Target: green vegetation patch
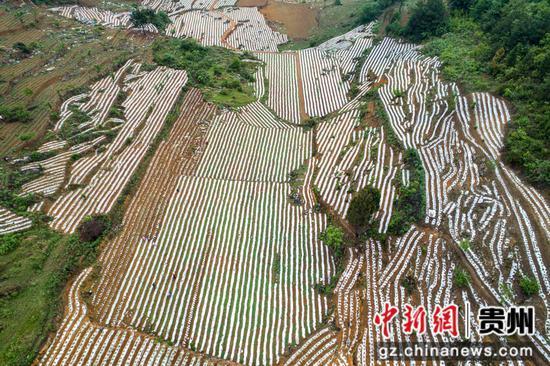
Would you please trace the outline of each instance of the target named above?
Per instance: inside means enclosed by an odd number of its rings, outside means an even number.
[[[152,9],[148,8],[136,8],[131,12],[130,19],[134,27],[143,29],[147,24],[151,24],[161,31],[164,31],[171,21],[167,14],[161,11],[156,12]]]
[[[404,160],[405,167],[410,171],[410,178],[408,186],[401,186],[399,190],[399,197],[395,202],[392,216],[388,228],[388,234],[399,235],[405,234],[413,223],[419,222],[423,219],[425,212],[425,174],[420,157],[417,150],[411,148],[405,151]]]
[[[343,230],[339,227],[332,224],[330,224],[325,231],[320,234],[320,238],[332,251],[334,255],[338,258],[342,257],[343,253],[344,238],[344,234]]]
[[[453,284],[459,288],[464,288],[468,286],[471,281],[470,275],[464,269],[460,268],[456,268],[453,275]]]
[[[540,292],[540,286],[536,279],[534,277],[530,277],[524,276],[519,280],[519,284],[520,288],[525,296],[528,297],[534,296]]]
[[[486,74],[488,72],[487,65],[482,60],[488,57],[491,51],[486,39],[478,24],[471,19],[463,17],[452,17],[450,24],[451,31],[440,37],[430,39],[426,44],[424,51],[427,55],[440,57],[443,61],[442,72],[445,79],[456,82],[459,82],[466,92],[483,91],[491,91],[492,85]]]
[[[342,272],[343,272],[345,264],[344,261],[344,251],[346,244],[345,234],[342,228],[332,223],[327,226],[326,230],[321,233],[319,237],[330,249],[336,260],[337,266],[337,273],[331,277],[327,283],[319,283],[314,286],[315,290],[320,294],[326,296],[331,296]]]
[[[31,119],[31,115],[27,108],[18,104],[13,106],[0,106],[0,122],[10,123],[13,122],[29,122]]]
[[[31,194],[18,196],[17,192],[22,185],[38,177],[42,173],[38,172],[28,172],[24,173],[3,161],[0,165],[0,206],[7,209],[11,210],[20,215],[27,215],[27,208],[36,202],[36,197]]]
[[[488,90],[506,98],[512,102],[514,115],[505,140],[504,158],[506,162],[519,169],[531,183],[543,188],[550,186],[550,140],[547,136],[550,132],[550,104],[547,99],[550,92],[550,78],[548,74],[550,67],[550,4],[546,1],[526,0],[456,0],[450,2],[451,14],[449,31],[441,37],[429,40],[425,49],[428,54],[439,56],[443,64],[443,75],[450,80],[460,82],[469,92],[473,91]]]
[[[374,187],[368,186],[353,195],[346,217],[348,221],[355,229],[357,234],[360,234],[368,230],[373,221],[372,216],[379,209],[380,199],[380,191]]]
[[[187,70],[191,86],[199,88],[203,91],[205,98],[209,101],[219,105],[231,107],[239,107],[255,101],[254,91],[250,83],[254,81],[254,73],[259,63],[244,61],[251,59],[251,55],[246,53],[240,55],[219,47],[203,47],[194,40],[190,39],[158,39],[153,46],[153,58],[156,63],[173,68]]]
[[[24,232],[0,237],[0,275],[3,279],[0,283],[0,365],[29,365],[36,356],[40,346],[46,339],[48,332],[53,331],[55,316],[61,312],[61,292],[69,276],[76,273],[79,269],[91,264],[95,260],[96,250],[101,238],[89,242],[80,240],[77,235],[65,236],[50,229],[43,221]]]
[[[443,0],[420,0],[412,10],[408,23],[403,31],[405,35],[415,41],[419,41],[434,36],[440,36],[447,32],[449,27],[449,12],[445,3]]]

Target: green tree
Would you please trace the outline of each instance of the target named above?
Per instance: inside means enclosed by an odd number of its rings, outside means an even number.
[[[381,7],[378,2],[368,2],[368,3],[364,5],[361,9],[360,23],[365,24],[371,22],[377,18],[382,12],[383,9]]]
[[[464,11],[468,11],[473,4],[474,4],[475,0],[450,0],[449,3],[449,7],[452,9],[460,10]]]
[[[417,3],[412,12],[404,33],[415,41],[419,41],[434,36],[439,36],[445,33],[449,27],[449,15],[445,3],[441,0],[424,0]]]
[[[350,203],[350,206],[346,217],[349,223],[355,228],[357,232],[362,232],[368,229],[372,219],[372,215],[378,210],[380,202],[380,191],[372,187],[368,186],[361,190],[354,195]]]
[[[130,15],[130,19],[135,28],[139,28],[143,30],[147,24],[151,24],[155,26],[161,32],[165,30],[167,25],[171,23],[170,19],[166,13],[162,12],[156,12],[149,8],[135,8]]]

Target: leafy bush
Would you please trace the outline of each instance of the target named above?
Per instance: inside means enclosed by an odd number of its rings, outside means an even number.
[[[408,295],[412,294],[417,287],[416,279],[415,279],[414,275],[409,274],[401,281],[401,285],[405,288],[406,292]]]
[[[344,232],[339,227],[332,225],[328,225],[327,229],[320,235],[320,239],[332,250],[336,257],[340,257],[343,253]]]
[[[35,137],[35,133],[33,132],[26,132],[24,133],[23,133],[18,136],[19,140],[24,141],[28,141]]]
[[[21,42],[17,42],[13,45],[13,49],[16,50],[22,54],[22,55],[27,56],[31,54],[32,52],[32,48],[26,45],[25,43]]]
[[[323,295],[328,296],[332,295],[338,281],[338,276],[332,276],[329,282],[325,284],[319,283],[314,286],[315,289],[319,294]]]
[[[79,237],[80,241],[85,242],[91,242],[95,241],[100,238],[103,234],[110,226],[106,218],[101,216],[94,217],[89,217],[85,219],[78,229]]]
[[[540,289],[540,285],[534,277],[529,277],[525,276],[520,279],[519,284],[520,287],[525,296],[530,297],[535,295],[539,293]]]
[[[386,32],[387,34],[399,37],[399,36],[403,35],[404,31],[404,27],[402,26],[401,25],[399,17],[398,19],[392,21],[386,28]]]
[[[108,117],[110,118],[114,118],[123,119],[124,117],[124,113],[121,108],[120,108],[116,106],[112,106],[109,111],[109,113]]]
[[[468,10],[473,4],[475,0],[450,0],[449,3],[449,7],[452,9],[463,10]]]
[[[0,106],[0,121],[5,122],[29,122],[31,119],[30,113],[24,106],[20,105],[16,105],[14,106]]]
[[[33,162],[44,160],[52,157],[56,155],[57,154],[53,151],[43,152],[34,151],[29,154],[30,161]]]
[[[379,16],[380,16],[383,10],[379,4],[380,3],[374,2],[369,2],[362,7],[361,12],[360,22],[364,24],[370,22],[374,20]]]
[[[468,251],[470,248],[470,241],[468,239],[464,239],[460,241],[459,246],[463,251]]]
[[[530,119],[526,116],[522,116],[516,120],[508,134],[506,139],[505,150],[505,160],[513,166],[521,167],[530,181],[540,186],[548,186],[550,183],[550,150],[547,139],[537,138],[538,133],[534,132],[528,133],[529,130],[540,126],[544,129],[548,129],[547,122],[542,121],[538,122],[536,118]],[[548,115],[546,117],[550,118],[550,111],[546,111]]]
[[[0,236],[0,256],[8,253],[12,251],[17,245],[19,241],[16,236],[17,235],[11,234],[7,234]]]

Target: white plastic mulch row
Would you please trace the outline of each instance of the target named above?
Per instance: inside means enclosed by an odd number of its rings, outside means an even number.
[[[222,39],[223,34],[230,29],[229,21],[223,18],[222,15],[216,12],[208,11],[199,10],[182,13],[172,18],[173,22],[166,28],[166,34],[174,37],[183,38],[190,37],[195,39],[202,44],[206,46],[223,46]]]
[[[170,14],[177,13],[181,13],[192,10],[204,10],[215,9],[223,7],[234,6],[237,1],[235,0],[142,0],[141,5],[145,7],[151,8],[157,11],[163,11]]]
[[[13,233],[25,230],[32,226],[32,221],[28,218],[20,216],[10,211],[0,207],[0,235],[3,234]]]
[[[277,45],[288,42],[288,37],[285,35],[271,29],[268,25],[264,17],[256,7],[244,8],[225,8],[222,10],[225,15],[236,23],[236,27],[227,40],[227,41],[233,48],[252,51],[264,51],[277,52]]]
[[[99,9],[94,7],[90,8],[78,6],[68,6],[49,9],[56,12],[57,12],[61,15],[68,18],[73,18],[81,22],[97,24],[113,27],[128,27],[130,24],[130,13],[126,12],[120,13],[115,13],[108,10]]]
[[[301,122],[300,109],[300,105],[298,87],[297,64],[297,59],[294,53],[283,53],[275,54],[259,53],[255,55],[265,63],[265,76],[268,81],[268,91],[267,106],[273,110],[280,118],[296,123]]]
[[[361,26],[341,36],[332,39],[314,48],[299,51],[301,70],[301,77],[304,93],[305,110],[308,115],[320,117],[340,109],[348,102],[347,94],[351,85],[350,81],[351,75],[363,54],[371,47],[373,34],[371,32],[372,23],[368,26]]]
[[[197,172],[198,176],[213,178],[238,180],[283,182],[287,181],[289,172],[299,168],[302,164],[311,154],[311,132],[305,132],[302,128],[287,125],[276,120],[270,112],[260,103],[254,103],[244,108],[246,109],[241,113],[227,112],[223,113],[214,119],[207,137],[208,147]]]
[[[483,138],[494,159],[499,157],[501,148],[503,147],[504,129],[510,120],[510,115],[506,106],[503,101],[494,97],[487,93],[473,93],[473,100],[475,104],[475,112],[474,112],[476,124],[480,131]]]
[[[291,188],[285,183],[250,182],[191,177],[182,177],[168,209],[158,237],[151,240],[140,239],[140,244],[120,291],[116,314],[123,314],[132,309],[131,323],[140,328],[150,325],[157,335],[176,343],[181,342],[185,333],[190,334],[190,340],[200,352],[251,365],[274,364],[290,342],[298,342],[313,330],[327,310],[327,302],[312,289],[314,284],[327,281],[334,269],[327,248],[320,243],[317,234],[323,230],[325,223],[324,215],[305,215],[303,207],[290,205],[286,200]],[[208,217],[207,222],[198,219]]]
[[[61,325],[57,334],[45,352],[36,363],[41,366],[99,365],[109,366],[138,365],[142,366],[151,365],[206,366],[211,364],[203,355],[192,355],[174,346],[170,346],[150,336],[128,329],[106,327],[93,323],[86,317],[87,310],[79,294],[82,285],[91,272],[91,267],[80,274],[75,282],[71,287],[69,293],[68,313]]]
[[[103,160],[88,185],[63,194],[53,203],[48,212],[54,218],[50,224],[54,228],[67,232],[73,232],[84,217],[89,215],[106,213],[111,209],[151,144],[162,127],[166,118],[187,80],[186,72],[160,67],[150,72],[146,73],[126,86],[133,91],[123,103],[125,122],[113,142],[106,147],[105,156],[110,158]]]

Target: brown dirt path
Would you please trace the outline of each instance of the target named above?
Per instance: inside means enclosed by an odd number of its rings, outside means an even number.
[[[305,121],[308,117],[308,116],[305,109],[305,100],[303,87],[302,72],[301,67],[300,56],[299,52],[294,52],[294,53],[296,60],[297,79],[298,87],[299,103],[300,117],[302,121]]]

